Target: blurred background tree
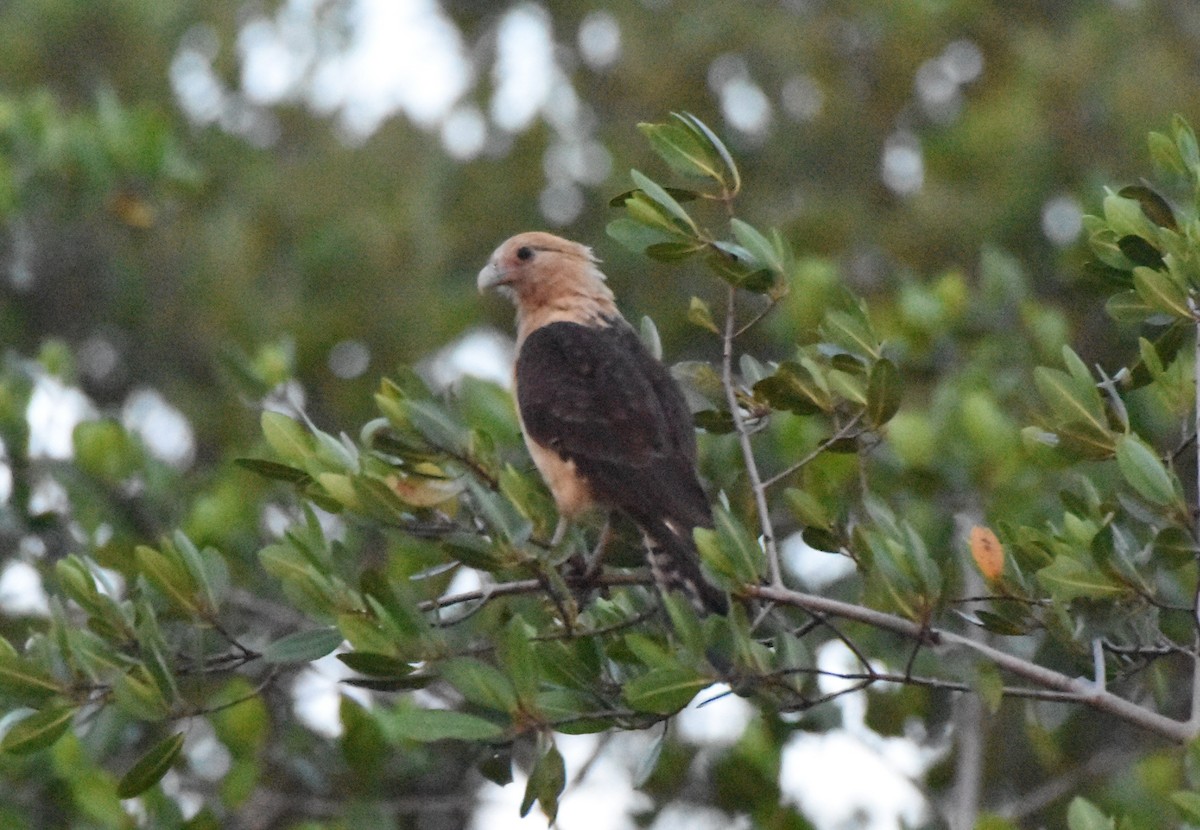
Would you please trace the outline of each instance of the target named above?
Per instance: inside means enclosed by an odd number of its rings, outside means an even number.
[[[692,111],[725,135],[745,175],[744,219],[781,230],[801,256],[794,288],[747,346],[762,358],[782,359],[819,318],[822,294],[841,281],[866,297],[905,377],[905,403],[888,436],[885,488],[934,544],[952,544],[956,513],[1031,522],[1049,512],[1047,482],[1015,461],[1034,361],[1058,365],[1066,341],[1088,362],[1125,363],[1135,341],[1102,317],[1109,286],[1088,271],[1082,214],[1099,211],[1103,185],[1134,183],[1147,169],[1144,136],[1178,112],[1198,121],[1200,9],[1188,0],[1040,2],[612,2],[497,3],[365,0],[242,2],[15,0],[0,7],[0,333],[6,350],[0,417],[8,473],[0,538],[10,601],[0,628],[19,645],[50,610],[40,586],[67,554],[83,553],[131,580],[130,551],[183,529],[196,544],[222,550],[241,620],[268,640],[305,626],[291,604],[263,605],[278,590],[255,556],[262,542],[294,518],[295,504],[231,460],[256,451],[262,401],[291,401],[328,432],[352,431],[374,415],[378,378],[414,364],[436,381],[463,369],[503,376],[506,345],[480,324],[507,331],[509,308],[477,300],[473,277],[495,244],[515,231],[543,226],[594,245],[628,314],[656,319],[669,357],[716,358],[719,345],[696,337],[683,312],[693,293],[715,304],[721,296],[701,271],[649,263],[605,238],[610,199],[629,188],[626,170],[657,164],[634,124]],[[5,821],[16,826],[170,826],[193,814],[229,827],[344,826],[459,826],[468,821],[479,779],[458,774],[478,761],[453,744],[396,753],[349,699],[341,704],[341,755],[325,751],[329,737],[293,721],[291,674],[254,703],[230,709],[189,733],[187,751],[201,774],[167,780],[173,793],[144,796],[131,819],[116,798],[115,780],[151,742],[117,714],[98,715],[85,738],[60,741],[50,755],[2,757]],[[1145,817],[1178,781],[1181,758],[1139,751],[1136,782],[1102,786],[1130,757],[1096,752],[1088,719],[1063,732],[1007,708],[1003,728],[1030,733],[1032,748],[988,757],[989,807],[1022,820],[1061,822],[1066,796],[1084,787]],[[950,714],[944,698],[872,694],[870,726],[894,736],[918,720],[934,733]],[[732,749],[705,749],[709,772],[730,772],[740,756],[777,764],[780,735],[746,733]],[[731,805],[657,774],[647,821],[673,799]],[[734,491],[725,445],[711,441],[708,478]],[[776,769],[742,782],[754,798],[779,800]],[[928,774],[935,804],[954,772],[949,761]],[[665,750],[680,769],[698,748],[685,740]],[[1163,438],[1170,425],[1145,401],[1141,417]],[[937,825],[936,810],[909,819]]]

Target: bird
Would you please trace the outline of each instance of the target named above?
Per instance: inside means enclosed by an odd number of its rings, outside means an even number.
[[[495,290],[512,300],[516,308],[516,353],[513,376],[518,418],[528,451],[552,495],[560,517],[553,543],[560,542],[568,523],[595,507],[626,514],[641,531],[654,582],[663,593],[679,590],[700,614],[726,614],[728,597],[703,575],[692,529],[713,527],[712,510],[696,472],[697,445],[692,419],[685,399],[666,367],[652,355],[620,311],[591,248],[546,232],[534,231],[517,234],[498,246],[478,275],[479,293]]]

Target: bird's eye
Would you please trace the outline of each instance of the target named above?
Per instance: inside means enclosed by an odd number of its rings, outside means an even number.
[[[528,246],[521,246],[516,252],[517,258],[522,261],[527,261],[533,258],[534,252],[532,248]]]

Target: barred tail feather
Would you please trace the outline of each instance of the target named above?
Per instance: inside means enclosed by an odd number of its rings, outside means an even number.
[[[675,590],[682,592],[698,613],[724,615],[730,610],[725,593],[707,581],[700,569],[698,552],[690,536],[678,535],[665,525],[660,525],[654,535],[644,528],[647,558],[653,577],[660,590],[665,593]]]

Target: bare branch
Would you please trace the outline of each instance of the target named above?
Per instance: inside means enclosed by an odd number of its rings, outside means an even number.
[[[850,619],[911,639],[942,647],[953,646],[970,650],[1002,669],[1046,689],[1067,693],[1069,699],[1114,716],[1178,743],[1188,743],[1200,734],[1200,723],[1175,720],[1106,691],[1087,679],[1069,676],[1029,661],[963,635],[940,629],[921,626],[907,619],[868,608],[776,586],[751,585],[744,588],[746,595],[791,606]]]
[[[465,603],[478,601],[485,604],[496,597],[523,594],[538,593],[546,590],[543,581],[538,579],[528,579],[495,584],[478,590],[464,592],[423,601],[417,606],[420,611],[427,612]],[[651,577],[641,573],[613,573],[599,576],[593,581],[597,584],[610,586],[623,585],[648,585],[652,583]]]
[[[733,379],[733,342],[735,335],[736,287],[731,285],[728,290],[723,345],[722,381],[734,426],[738,436],[747,473],[755,499],[763,540],[768,562],[769,576],[772,585],[782,587],[783,583],[777,546],[767,504],[764,486],[754,456],[749,434],[742,416]]]

